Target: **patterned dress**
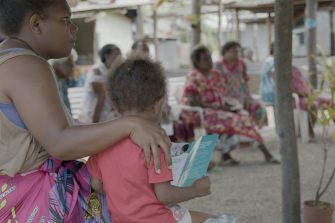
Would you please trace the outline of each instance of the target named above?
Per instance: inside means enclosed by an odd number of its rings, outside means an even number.
[[[226,139],[232,136],[238,136],[261,142],[264,141],[256,129],[254,121],[252,120],[247,112],[235,112],[225,111],[219,108],[225,105],[227,98],[224,97],[226,83],[224,77],[216,70],[212,68],[211,73],[208,78],[195,68],[188,76],[184,90],[183,103],[189,105],[188,96],[191,94],[196,95],[204,103],[213,105],[213,108],[204,108],[204,126],[208,134],[212,134],[212,133],[221,135],[221,139],[226,146],[223,150],[227,151],[228,147],[238,142],[228,143]],[[199,118],[194,113],[183,111],[182,116],[189,122],[193,122],[194,127],[195,126],[199,125]]]
[[[229,66],[225,60],[222,59],[215,64],[216,69],[221,73],[226,80],[225,89],[224,93],[226,97],[231,97],[237,99],[244,107],[250,114],[255,123],[259,123],[259,126],[266,116],[265,110],[262,106],[260,102],[257,101],[252,98],[249,91],[248,84],[249,79],[247,73],[247,69],[245,63],[240,59],[237,64],[233,66]]]
[[[293,67],[292,70],[292,80],[291,87],[292,85],[292,90],[294,93],[298,94],[299,98],[299,103],[300,109],[307,111],[315,111],[318,109],[325,109],[333,106],[331,95],[327,93],[324,93],[318,96],[317,97],[311,106],[310,108],[308,105],[308,100],[309,98],[312,94],[312,88],[309,83],[304,77],[303,75],[297,67]]]
[[[62,161],[50,158],[38,170],[23,174],[18,174],[14,177],[0,175],[0,222],[13,223],[21,222],[38,223],[44,222],[53,223],[61,223],[65,222],[72,223],[107,223],[112,221],[107,210],[107,205],[105,197],[96,193],[92,193],[90,183],[90,176],[84,163],[77,161]]]

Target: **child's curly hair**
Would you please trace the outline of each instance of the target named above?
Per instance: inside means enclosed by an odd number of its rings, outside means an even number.
[[[122,63],[109,73],[107,84],[108,93],[113,104],[120,114],[134,109],[141,112],[154,105],[159,100],[166,95],[166,80],[162,66],[158,63],[153,61],[149,58],[138,55],[132,55]]]

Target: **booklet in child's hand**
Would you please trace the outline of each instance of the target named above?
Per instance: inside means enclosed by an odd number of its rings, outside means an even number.
[[[171,184],[176,186],[183,187],[191,186],[194,181],[206,175],[208,166],[210,161],[212,157],[213,152],[217,144],[218,140],[218,135],[206,135],[201,137],[186,148],[185,144],[174,144],[174,147],[180,146],[187,151],[177,156],[172,156],[172,166],[173,180]],[[175,148],[172,150],[176,150]]]

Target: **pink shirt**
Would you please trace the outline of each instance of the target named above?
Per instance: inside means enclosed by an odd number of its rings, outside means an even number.
[[[144,154],[142,150],[129,139],[126,139],[100,153],[89,158],[87,164],[89,171],[93,178],[103,181],[103,187],[107,197],[108,208],[112,215],[112,219],[114,223],[155,223],[159,222],[170,223],[176,223],[171,211],[165,205],[158,201],[155,193],[153,184],[163,182],[172,181],[172,172],[167,166],[163,153],[161,151],[161,174],[156,174],[154,169],[153,160],[151,160],[150,167],[146,169]]]

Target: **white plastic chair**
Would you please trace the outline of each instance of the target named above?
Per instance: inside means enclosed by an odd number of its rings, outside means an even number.
[[[308,143],[310,139],[309,130],[309,124],[308,115],[308,111],[303,110],[300,106],[299,98],[298,94],[294,93],[292,95],[294,100],[295,106],[294,110],[293,111],[294,115],[295,129],[297,136],[300,132],[301,140],[304,143]]]
[[[206,135],[206,131],[204,127],[204,119],[203,110],[201,107],[189,106],[181,104],[181,100],[184,86],[186,82],[186,77],[184,76],[182,77],[173,77],[168,79],[168,103],[171,107],[171,110],[173,115],[175,119],[179,119],[178,118],[182,110],[190,111],[198,113],[200,118],[200,128],[195,128],[194,131],[195,137],[196,139],[204,135]]]

